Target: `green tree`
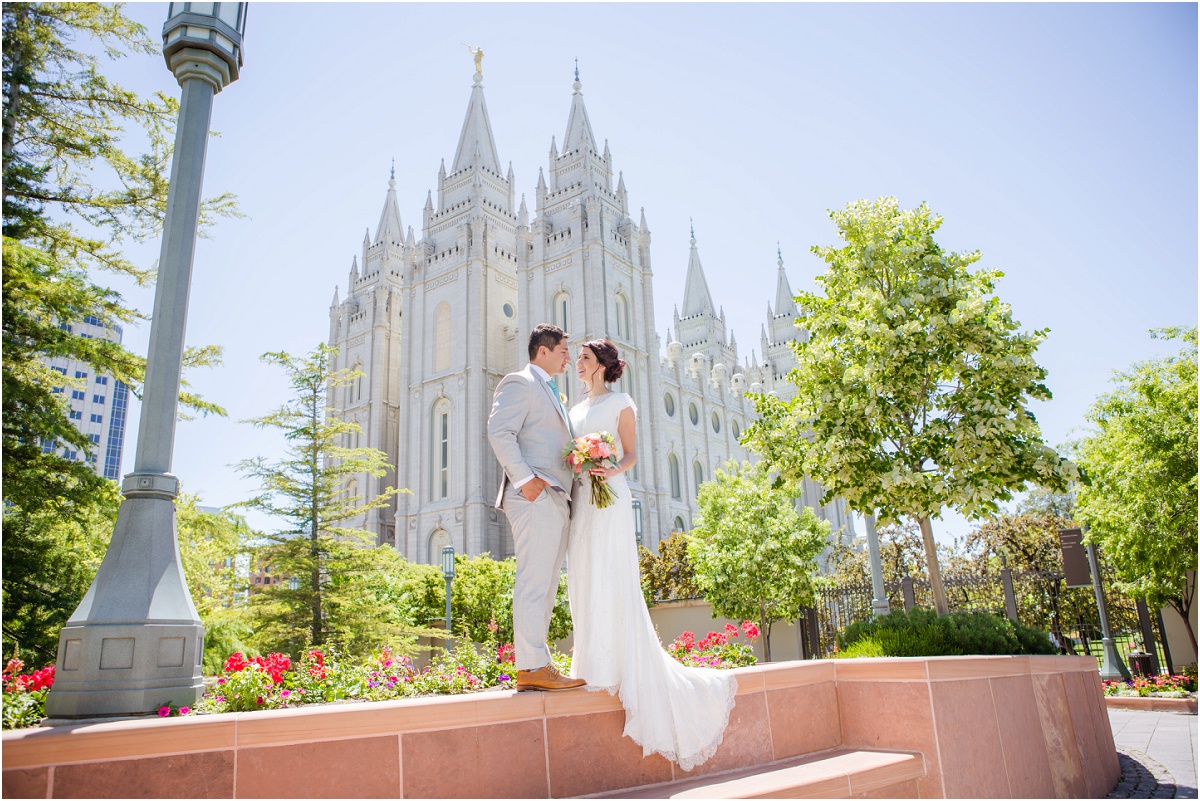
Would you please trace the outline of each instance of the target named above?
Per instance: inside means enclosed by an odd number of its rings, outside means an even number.
[[[11,505],[4,510],[3,527],[3,651],[9,655],[20,652],[28,665],[53,663],[56,655],[59,631],[82,600],[97,571],[111,537],[120,499],[115,481],[98,482],[95,492],[80,503]]]
[[[382,477],[388,468],[385,452],[370,448],[350,448],[342,445],[351,434],[362,432],[357,423],[345,421],[327,401],[332,392],[353,382],[362,371],[332,369],[331,362],[337,349],[320,343],[308,356],[296,357],[282,351],[263,354],[262,361],[283,368],[293,396],[270,414],[249,420],[255,427],[280,430],[287,443],[284,457],[273,461],[260,456],[237,463],[237,470],[261,483],[259,494],[234,506],[258,510],[287,520],[288,528],[268,536],[265,558],[279,575],[295,580],[300,585],[294,590],[290,581],[272,585],[255,594],[251,606],[262,638],[297,654],[307,644],[321,645],[335,634],[352,651],[378,644],[396,633],[392,620],[361,600],[363,576],[384,566],[367,532],[340,524],[388,504],[399,490],[391,488],[368,500],[348,490],[348,480],[355,475]]]
[[[971,531],[965,539],[965,548],[982,567],[1006,567],[1017,573],[1052,571],[1062,568],[1059,531],[1074,525],[1071,519],[1046,511],[999,515]],[[1062,610],[1065,588],[1061,580],[1046,579],[1044,592],[1017,592],[1018,616],[1023,621],[1046,621],[1049,629],[1060,642],[1065,642]],[[1069,505],[1057,494],[1042,493],[1028,499],[1025,505],[1017,507],[1031,510],[1068,509]]]
[[[639,559],[642,579],[649,606],[658,601],[695,598],[702,594],[696,583],[694,569],[688,557],[688,538],[683,532],[676,532],[658,543],[657,555],[644,548],[640,548]]]
[[[797,512],[794,501],[800,494],[797,484],[771,477],[763,463],[756,465],[730,463],[723,469],[716,470],[712,481],[702,483],[698,498],[699,516],[688,539],[687,557],[694,569],[695,583],[712,606],[714,616],[757,620],[763,636],[765,660],[771,660],[770,634],[773,622],[798,618],[801,608],[812,605],[817,584],[817,557],[825,547],[830,523],[817,518],[810,507]]]
[[[21,651],[43,664],[54,662],[60,630],[90,586],[111,539],[121,498],[114,482],[105,482],[97,495],[77,512],[63,516],[45,505],[32,512],[19,508],[12,509],[5,515],[5,564],[14,566],[4,583],[4,652]],[[205,669],[212,669],[231,651],[242,649],[249,630],[241,600],[246,578],[238,562],[252,533],[242,518],[227,511],[201,509],[198,496],[183,492],[177,499],[177,530],[181,559],[191,595],[205,629]],[[41,562],[37,568],[26,566],[31,562]]]
[[[980,253],[947,253],[933,239],[943,220],[924,205],[904,212],[893,197],[872,202],[858,201],[831,213],[846,246],[812,248],[830,267],[817,279],[826,295],[803,292],[796,297],[808,338],[794,343],[798,366],[789,376],[798,392],[790,402],[766,394],[755,399],[760,418],[742,440],[789,479],[808,475],[825,485],[828,498],[843,496],[856,511],[875,513],[882,524],[910,517],[920,525],[937,610],[947,612],[931,523],[948,506],[973,519],[991,513],[1029,482],[1063,490],[1075,467],[1045,445],[1028,403],[1052,397],[1033,355],[1047,331],[1020,332],[1009,307],[993,294],[998,271],[969,269]]]
[[[248,578],[246,569],[248,543],[257,535],[242,517],[226,509],[203,509],[198,496],[184,493],[176,499],[177,528],[181,561],[192,598],[205,629],[203,661],[206,672],[216,673],[229,653],[245,650],[253,630],[245,606]]]
[[[110,327],[143,319],[118,293],[97,283],[96,276],[105,273],[148,283],[153,275],[123,255],[124,244],[157,236],[166,210],[167,174],[178,103],[163,95],[146,101],[106,79],[97,58],[74,47],[77,38],[102,45],[109,57],[157,57],[158,45],[117,6],[84,3],[8,3],[3,6],[3,244],[2,387],[3,583],[6,645],[45,650],[81,599],[80,576],[94,574],[91,551],[112,529],[100,524],[115,515],[116,486],[96,474],[88,463],[64,459],[63,449],[91,453],[93,443],[69,421],[65,390],[81,383],[52,371],[47,360],[57,357],[80,359],[139,392],[145,360],[113,342],[76,333],[73,325],[88,317]],[[190,348],[184,359],[187,368],[218,363],[218,348]],[[205,202],[203,219],[238,213],[231,195]],[[206,414],[224,411],[184,390],[181,406]],[[121,142],[125,136],[145,142],[144,154],[127,153]]]
[[[80,359],[137,390],[144,375],[144,359],[107,340],[74,333],[71,325],[89,316],[110,327],[142,318],[117,293],[94,282],[94,273],[107,272],[148,284],[153,275],[122,254],[124,244],[158,236],[165,215],[168,170],[178,103],[169,96],[145,100],[109,81],[100,71],[99,59],[72,46],[82,36],[101,44],[110,58],[158,54],[158,47],[141,26],[124,17],[120,7],[86,3],[8,3],[3,7],[3,484],[5,501],[27,509],[46,501],[65,511],[81,510],[103,482],[87,464],[63,459],[55,449],[43,453],[43,442],[89,452],[92,443],[70,423],[62,390],[73,382],[53,372],[43,359],[58,356]],[[239,214],[230,194],[205,201],[201,219]],[[186,356],[186,366],[212,365],[220,359],[218,348],[192,348]],[[182,405],[203,413],[224,413],[219,407],[183,391]],[[129,131],[146,142],[147,152],[134,156],[121,147]]]
[[[1162,329],[1151,332],[1153,336],[1182,340],[1183,348],[1175,355],[1134,364],[1130,370],[1117,373],[1115,390],[1096,399],[1087,416],[1095,431],[1079,444],[1080,463],[1089,479],[1078,491],[1078,517],[1090,527],[1088,538],[1097,542],[1119,577],[1116,588],[1157,608],[1168,604],[1182,615],[1194,648],[1197,639],[1189,621],[1197,564],[1197,334],[1195,327]]]
[[[879,527],[877,531],[879,539],[881,564],[885,586],[897,585],[904,577],[921,578],[925,577],[924,554],[919,526],[910,521],[899,524]],[[857,550],[838,541],[834,544],[829,557],[830,578],[837,586],[870,584],[870,568],[867,550]]]
[[[491,625],[496,625],[495,638],[502,643],[511,643],[513,639],[513,596],[516,567],[515,559],[493,560],[487,552],[474,557],[459,555],[455,556],[456,573],[452,588],[452,625],[455,632],[475,642],[482,642],[488,639]],[[551,641],[565,638],[573,630],[567,594],[567,575],[560,574],[555,607],[552,613],[548,636]]]

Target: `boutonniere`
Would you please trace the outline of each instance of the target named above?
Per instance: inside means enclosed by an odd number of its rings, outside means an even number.
[[[560,402],[565,406],[568,400],[567,396],[564,394],[560,393],[559,396]]]

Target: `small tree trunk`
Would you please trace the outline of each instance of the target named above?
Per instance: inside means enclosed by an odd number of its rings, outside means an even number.
[[[928,517],[918,518],[922,536],[931,587],[935,608],[939,615],[947,615],[949,610],[941,580],[940,571],[932,529],[931,522]]]
[[[760,615],[759,626],[760,634],[763,638],[764,658],[765,662],[772,662],[770,643],[770,630],[764,607],[760,604],[759,609]]]
[[[1179,615],[1189,636],[1193,652],[1197,649],[1197,643],[1196,636],[1191,624],[1190,617],[1190,603],[1185,603],[1180,599],[1172,599],[1169,603]]]

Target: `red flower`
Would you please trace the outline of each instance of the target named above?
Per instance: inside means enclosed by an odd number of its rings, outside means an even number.
[[[739,636],[739,630],[737,626],[731,623],[725,624],[725,632],[729,638],[735,638]]]
[[[234,673],[239,672],[247,667],[249,664],[241,652],[235,652],[226,659],[223,670],[227,673]]]
[[[317,679],[322,679],[326,678],[327,674],[325,667],[325,658],[323,653],[317,649],[311,649],[307,654],[309,662],[308,671],[310,677]]]
[[[755,640],[760,634],[760,630],[755,624],[750,621],[744,621],[742,625],[742,629],[748,639]]]
[[[54,682],[55,672],[55,666],[51,665],[33,673],[28,678],[27,690],[34,691],[48,688],[52,686]]]

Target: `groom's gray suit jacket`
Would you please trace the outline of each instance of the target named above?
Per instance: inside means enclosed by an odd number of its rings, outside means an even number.
[[[573,474],[564,462],[563,451],[571,437],[568,420],[564,409],[548,385],[532,369],[529,364],[523,369],[505,376],[497,386],[488,425],[489,442],[503,470],[503,476],[494,506],[501,508],[507,482],[519,482],[534,475],[539,476],[552,486],[569,495]]]

